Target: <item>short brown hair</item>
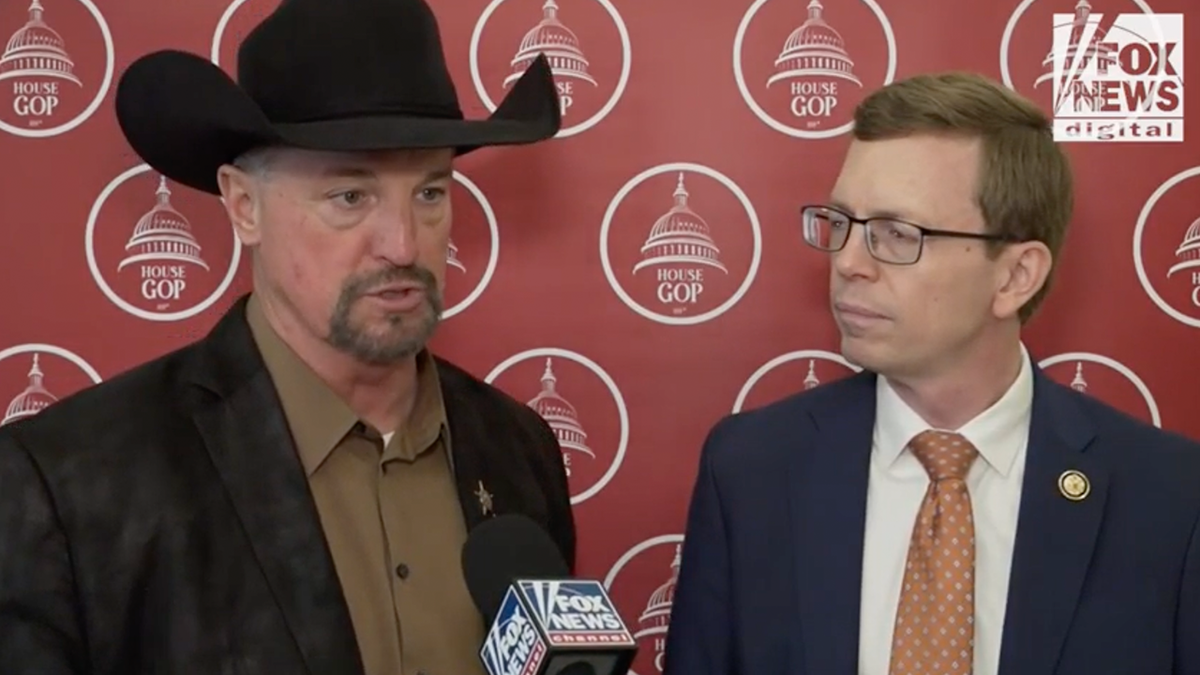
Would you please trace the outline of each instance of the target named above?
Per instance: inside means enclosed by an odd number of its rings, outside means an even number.
[[[854,138],[865,141],[880,140],[922,133],[963,135],[982,139],[982,159],[975,197],[989,233],[1005,235],[1023,241],[1043,241],[1055,258],[1044,286],[1022,307],[1019,314],[1022,324],[1030,318],[1047,295],[1073,212],[1073,179],[1069,159],[1054,140],[1051,121],[1036,104],[991,79],[973,73],[954,71],[919,75],[888,85],[870,95],[854,110]],[[993,246],[989,251],[996,256],[1001,247]]]

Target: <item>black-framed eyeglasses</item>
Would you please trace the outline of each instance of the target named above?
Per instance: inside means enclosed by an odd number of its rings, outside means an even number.
[[[826,252],[835,252],[841,250],[847,242],[852,225],[856,223],[864,226],[868,251],[876,259],[887,264],[904,265],[915,264],[921,257],[925,236],[961,238],[1012,243],[1020,240],[1011,236],[934,229],[891,217],[873,217],[860,219],[833,207],[821,205],[805,205],[801,209],[804,242],[811,247]]]

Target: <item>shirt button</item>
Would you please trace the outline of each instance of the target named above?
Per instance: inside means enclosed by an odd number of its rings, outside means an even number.
[[[401,563],[396,568],[396,573],[399,578],[403,579],[407,579],[410,573],[409,567],[405,564]],[[422,673],[418,673],[418,675],[423,675]]]

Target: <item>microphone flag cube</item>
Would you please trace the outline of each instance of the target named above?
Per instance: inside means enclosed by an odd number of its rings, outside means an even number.
[[[595,655],[628,666],[637,650],[637,644],[601,583],[593,580],[518,580],[510,586],[483,644],[480,655],[490,675],[541,675],[551,657]]]

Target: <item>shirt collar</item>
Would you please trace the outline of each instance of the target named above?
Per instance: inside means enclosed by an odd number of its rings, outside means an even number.
[[[271,328],[256,297],[252,294],[247,304],[246,313],[251,332],[273,381],[300,459],[308,477],[312,475],[347,434],[359,424],[359,418],[349,407]],[[398,457],[410,458],[422,452],[439,436],[448,444],[448,424],[435,362],[428,350],[422,350],[417,359],[419,376],[417,399],[407,428],[390,439],[382,458]]]
[[[978,449],[980,455],[994,470],[1006,477],[1026,440],[1033,399],[1033,373],[1031,360],[1025,345],[1021,344],[1021,368],[1016,379],[998,401],[957,430]],[[879,376],[876,387],[876,420],[874,434],[874,442],[877,458],[885,466],[890,466],[898,459],[914,436],[932,427],[899,397],[885,377]]]

